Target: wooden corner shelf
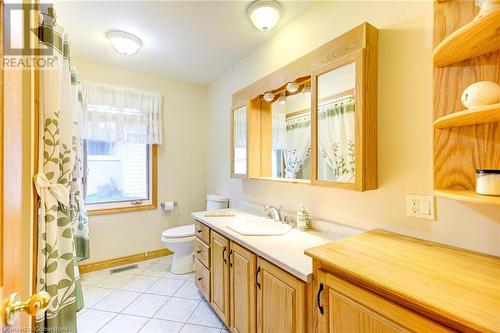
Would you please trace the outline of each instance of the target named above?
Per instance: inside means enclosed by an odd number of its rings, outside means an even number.
[[[500,207],[500,196],[492,196],[480,195],[475,192],[476,169],[500,169],[500,161],[498,153],[500,149],[500,104],[485,106],[464,110],[461,101],[462,92],[471,84],[480,81],[500,82],[500,9],[476,21],[477,7],[474,0],[463,0],[459,1],[434,1],[434,22],[433,29],[434,35],[433,112],[434,125],[433,136],[433,169],[435,195],[460,201],[497,207]],[[459,62],[459,65],[445,66]]]
[[[490,196],[477,194],[475,191],[469,190],[464,190],[442,189],[436,189],[433,193],[437,196],[449,198],[456,200],[467,202],[498,206],[500,206],[500,196]]]
[[[490,105],[473,108],[466,110],[453,113],[439,118],[433,123],[433,127],[441,129],[444,128],[455,127],[479,124],[483,123],[494,122],[500,121],[500,103],[498,104]]]
[[[435,65],[440,67],[452,64],[500,49],[500,9],[480,19],[471,21],[452,33],[439,44],[438,44],[433,53],[433,60]]]

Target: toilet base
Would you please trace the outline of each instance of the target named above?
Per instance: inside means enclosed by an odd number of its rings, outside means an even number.
[[[171,273],[176,274],[185,274],[190,273],[194,271],[194,261],[192,251],[191,253],[183,254],[176,254],[176,252],[174,252],[171,265]]]

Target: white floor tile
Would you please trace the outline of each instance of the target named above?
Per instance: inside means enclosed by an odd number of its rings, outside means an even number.
[[[135,333],[139,331],[144,325],[148,320],[148,318],[134,316],[122,314],[119,314],[114,318],[99,331],[99,333]]]
[[[82,308],[81,310],[77,312],[77,317],[81,317],[83,314],[84,313],[89,309],[86,308]]]
[[[187,324],[182,328],[181,333],[220,333],[220,329],[218,329],[210,327],[194,325],[190,324]]]
[[[151,267],[152,264],[153,266],[153,262],[149,261],[145,261],[137,263],[138,266],[137,271],[140,272],[141,272],[150,267]]]
[[[102,271],[98,271],[87,273],[80,275],[80,280],[82,285],[89,286],[95,285],[96,284],[101,281],[110,276],[109,271],[107,270],[100,270]]]
[[[155,283],[158,279],[157,277],[145,276],[139,275],[135,275],[137,276],[134,276],[119,289],[139,292],[143,292],[145,291]]]
[[[107,312],[103,311],[99,311],[88,309],[81,316],[77,318],[77,325],[78,333],[92,333],[96,332],[112,319],[112,318],[116,316],[116,313]]]
[[[151,319],[140,331],[140,333],[179,333],[183,326],[183,323],[176,322],[156,319]]]
[[[155,295],[173,296],[182,285],[185,281],[181,280],[169,279],[165,278],[161,278],[156,282],[149,288],[147,289],[146,293],[157,294]]]
[[[169,256],[165,256],[153,259],[150,261],[153,262],[155,264],[163,264],[169,266],[171,265],[172,260],[173,256],[171,255]]]
[[[201,300],[202,296],[195,284],[194,281],[189,280],[184,283],[177,291],[174,296],[179,297],[197,300]]]
[[[223,327],[223,323],[215,313],[207,302],[202,301],[195,310],[190,317],[187,322],[193,324],[214,327],[220,329]]]
[[[99,282],[98,285],[99,287],[117,289],[121,287],[127,283],[133,277],[132,275],[124,274],[112,274],[107,278]]]
[[[93,306],[107,296],[111,294],[114,290],[112,289],[108,289],[96,287],[82,286],[82,290],[84,299],[84,306],[88,308]]]
[[[95,309],[116,312],[120,312],[131,303],[140,295],[139,293],[119,290],[118,290],[107,296],[97,304],[92,307]]]
[[[167,301],[170,297],[164,296],[147,294],[143,294],[140,296],[125,308],[122,313],[140,316],[148,317],[152,317]]]
[[[174,279],[185,280],[194,279],[194,272],[189,273],[185,274],[176,274],[169,272],[162,277]]]
[[[142,270],[141,275],[157,277],[162,277],[166,275],[169,271],[170,266],[168,266],[165,264],[158,263],[158,264],[155,263],[143,271]]]
[[[171,297],[167,302],[154,316],[156,318],[175,321],[182,322],[186,322],[196,308],[200,301],[179,298]]]

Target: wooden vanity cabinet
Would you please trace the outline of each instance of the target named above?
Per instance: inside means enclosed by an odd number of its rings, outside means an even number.
[[[198,288],[208,301],[215,312],[232,333],[301,333],[309,331],[307,320],[310,316],[306,310],[307,299],[306,294],[307,287],[306,283],[271,263],[259,257],[254,253],[216,232],[205,225],[197,221],[195,230],[199,230],[195,244],[195,281]],[[209,245],[202,241],[208,234]],[[208,249],[209,257],[204,254]]]
[[[231,331],[234,333],[252,333],[256,332],[256,274],[257,256],[253,253],[239,245],[231,241],[230,246],[230,315]]]
[[[229,301],[229,240],[212,230],[210,234],[211,266],[211,270],[210,274],[211,278],[211,301],[210,303],[212,307],[226,326],[230,326]]]
[[[304,282],[300,280],[265,260],[259,257],[257,261],[257,332],[303,333],[307,331],[306,296],[306,286]]]
[[[318,332],[331,332],[340,333],[363,332],[391,333],[402,332],[454,332],[454,331],[388,300],[355,285],[332,274],[322,271],[317,274],[322,277],[320,290],[317,306],[321,308],[322,312],[316,311],[318,323]]]
[[[199,290],[209,303],[211,301],[210,288],[210,229],[197,221],[195,223],[196,238],[194,241],[194,262],[195,284]]]
[[[367,332],[500,332],[500,258],[450,246],[376,229],[306,250],[305,253],[313,258],[314,279],[310,301],[314,302],[311,310],[314,321],[314,332]]]

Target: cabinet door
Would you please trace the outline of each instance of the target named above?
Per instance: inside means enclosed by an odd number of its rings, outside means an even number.
[[[386,299],[354,285],[333,275],[326,273],[326,287],[325,291],[328,299],[327,313],[328,319],[328,332],[339,333],[364,332],[388,333],[403,332],[452,332],[452,330],[416,313],[389,301]]]
[[[230,259],[230,295],[231,331],[234,333],[254,333],[256,330],[256,286],[255,282],[256,264],[257,260],[256,255],[235,243],[231,242]]]
[[[285,333],[301,333],[306,331],[306,312],[305,283],[279,268],[263,259],[259,257],[257,261],[257,332],[261,332],[272,333],[276,332]]]
[[[211,238],[211,306],[225,324],[229,327],[229,261],[228,263],[229,255],[229,240],[218,234],[212,230],[210,240]]]

